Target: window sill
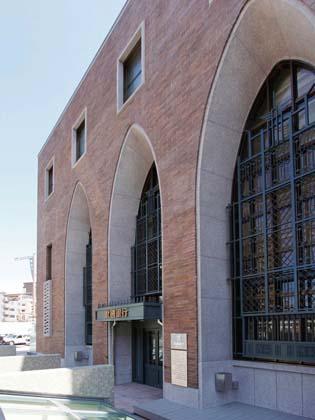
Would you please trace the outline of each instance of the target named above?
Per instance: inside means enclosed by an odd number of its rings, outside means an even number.
[[[283,363],[279,363],[270,361],[262,362],[255,361],[239,360],[232,360],[232,366],[238,368],[248,368],[265,370],[278,371],[290,372],[302,374],[308,374],[315,375],[315,366],[300,365],[296,364]]]
[[[45,203],[47,203],[49,200],[54,194],[54,189],[45,199]]]
[[[86,152],[84,152],[80,157],[79,159],[75,161],[72,165],[72,169],[74,169],[79,163],[86,154]]]
[[[144,81],[141,82],[141,83],[129,97],[126,101],[125,100],[117,110],[117,115],[119,115],[130,102],[134,97],[135,95],[140,89],[144,84]]]

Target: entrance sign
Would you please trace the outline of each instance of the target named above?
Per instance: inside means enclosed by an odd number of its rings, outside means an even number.
[[[172,333],[171,336],[171,383],[175,385],[186,387],[188,386],[187,379],[187,334]]]
[[[128,303],[117,305],[113,305],[109,306],[105,305],[100,305],[96,312],[96,320],[99,321],[111,322],[112,321],[123,321],[146,320],[154,320],[162,318],[162,314],[161,303],[151,302],[138,302],[136,303]]]
[[[126,308],[115,308],[117,309],[106,310],[104,316],[106,321],[106,319],[127,318],[128,316],[128,309]]]

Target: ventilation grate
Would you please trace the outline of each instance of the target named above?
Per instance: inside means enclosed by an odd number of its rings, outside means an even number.
[[[47,337],[51,336],[52,334],[52,302],[52,280],[47,280],[44,282],[43,293],[43,335]]]

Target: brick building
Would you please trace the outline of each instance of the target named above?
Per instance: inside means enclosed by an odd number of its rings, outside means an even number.
[[[139,382],[162,387],[165,398],[196,407],[207,407],[236,400],[315,418],[315,410],[311,388],[315,385],[315,281],[314,191],[315,53],[315,2],[311,0],[193,0],[151,1],[129,0],[73,95],[39,154],[38,179],[38,234],[37,347],[40,352],[61,353],[67,366],[86,364],[114,363],[117,383]],[[215,387],[215,374],[221,371],[230,372],[239,385],[220,392]]]

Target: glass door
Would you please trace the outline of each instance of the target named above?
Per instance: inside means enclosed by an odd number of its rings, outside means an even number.
[[[147,385],[162,388],[163,380],[162,376],[163,356],[163,344],[162,331],[159,329],[145,329],[144,332],[144,383]]]

